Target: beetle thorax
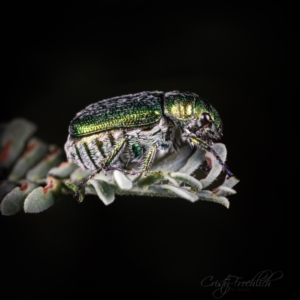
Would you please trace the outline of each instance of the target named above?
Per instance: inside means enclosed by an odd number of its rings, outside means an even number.
[[[195,117],[195,101],[198,95],[191,93],[181,93],[176,91],[165,93],[164,106],[164,114],[168,117],[177,125],[181,126],[185,126],[189,124]]]

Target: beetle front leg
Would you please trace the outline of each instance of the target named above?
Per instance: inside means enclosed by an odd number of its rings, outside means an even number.
[[[230,171],[225,164],[221,159],[215,150],[209,145],[203,141],[199,139],[196,135],[192,133],[187,130],[185,130],[187,134],[187,136],[189,140],[192,145],[195,145],[205,150],[210,152],[214,155],[225,171],[228,177],[229,178],[235,175],[231,172]]]

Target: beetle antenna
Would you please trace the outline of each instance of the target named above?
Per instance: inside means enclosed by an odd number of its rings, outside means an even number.
[[[215,157],[219,163],[223,168],[225,171],[227,175],[227,179],[228,179],[233,176],[235,176],[230,171],[226,165],[221,159],[219,155],[217,153],[211,146],[200,139],[195,135],[190,133],[188,130],[186,130],[187,134],[190,139],[192,143],[190,144],[194,144],[199,147],[207,151],[212,153]]]
[[[220,157],[213,148],[209,146],[209,147],[208,151],[212,153],[216,158],[221,166],[222,166],[225,171],[227,175],[227,179],[229,179],[229,178],[234,176],[232,172],[230,172],[230,171],[226,165],[221,159]]]

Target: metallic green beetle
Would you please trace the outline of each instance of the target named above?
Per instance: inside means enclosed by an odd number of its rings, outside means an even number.
[[[180,131],[182,139],[192,145],[213,153],[226,172],[229,178],[233,175],[210,145],[222,136],[222,122],[217,111],[211,104],[194,93],[174,91],[169,92],[155,91],[151,92],[147,91],[139,93],[126,95],[107,99],[91,104],[77,114],[70,124],[68,139],[65,145],[65,149],[68,160],[85,169],[96,170],[94,174],[79,185],[79,189],[76,193],[75,198],[84,184],[97,173],[103,170],[113,170],[117,169],[129,174],[146,174],[150,168],[157,151],[165,151],[172,147],[176,149],[176,144],[174,132],[177,127]],[[126,170],[128,164],[137,162],[140,167],[139,172],[131,172]]]

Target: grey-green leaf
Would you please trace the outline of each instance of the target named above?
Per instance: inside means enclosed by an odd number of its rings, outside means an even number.
[[[199,181],[195,178],[191,176],[184,173],[177,172],[173,172],[169,174],[170,176],[171,177],[177,180],[185,183],[189,185],[195,189],[196,191],[200,191],[202,189],[202,185],[200,181]]]
[[[174,193],[179,197],[190,201],[193,202],[197,201],[198,200],[198,196],[197,195],[190,192],[185,189],[178,187],[177,187],[170,185],[161,185],[160,188],[164,189],[169,190]]]
[[[5,180],[0,183],[0,203],[5,196],[7,194],[13,190],[17,185],[17,183],[15,182],[10,181],[6,180]]]
[[[203,189],[210,185],[214,180],[218,177],[222,170],[222,166],[221,165],[213,154],[209,152],[208,151],[205,155],[206,159],[211,162],[211,169],[207,176],[204,179],[200,180]],[[217,153],[220,157],[223,162],[225,162],[227,154],[227,151],[224,144],[217,143],[212,146],[212,147]]]
[[[23,205],[26,197],[37,187],[37,185],[29,182],[28,181],[24,181],[21,187],[17,187],[13,189],[10,193],[5,196],[1,204],[1,210],[2,214],[6,216],[10,216],[15,214],[23,209]]]
[[[69,179],[64,181],[64,184],[67,188],[67,191],[71,190],[73,193],[73,195],[77,192],[79,183],[75,181],[75,182],[71,179]],[[86,186],[83,186],[80,191],[78,197],[78,202],[82,202],[84,199],[86,191]],[[63,192],[64,190],[64,185],[62,190]]]
[[[219,188],[218,186],[218,192],[215,194],[218,196],[226,196],[234,194],[236,194],[236,191],[228,187],[224,186],[220,186]]]
[[[196,149],[194,153],[192,155],[187,161],[186,163],[178,172],[187,174],[191,174],[198,169],[201,164],[205,161],[205,151],[204,151],[200,149]]]
[[[10,181],[11,180],[18,180],[25,177],[25,175],[29,169],[33,167],[47,154],[48,150],[47,144],[36,138],[33,138],[28,142],[27,147],[23,155],[18,159],[11,172],[9,176]]]
[[[192,155],[193,151],[193,149],[188,145],[186,145],[182,147],[176,152],[163,156],[163,158],[159,158],[155,159],[153,165],[150,171],[174,172],[175,172],[182,168],[186,164],[186,160]]]
[[[58,178],[68,178],[78,167],[76,164],[68,162],[63,162],[57,167],[55,167],[51,169],[48,173],[49,176],[54,176]]]
[[[131,180],[123,173],[119,171],[115,170],[113,173],[113,174],[115,181],[120,189],[126,190],[130,190],[132,188],[133,184]]]
[[[71,180],[76,181],[81,181],[86,178],[92,174],[92,171],[90,170],[78,168],[73,172],[72,173],[70,177]]]
[[[229,208],[229,202],[227,198],[220,196],[215,195],[215,194],[210,191],[206,190],[201,190],[203,191],[197,192],[199,199],[208,201],[218,203],[225,206],[227,208]]]
[[[0,149],[2,149],[0,156],[0,168],[10,168],[16,160],[21,154],[25,147],[27,141],[32,135],[36,130],[36,125],[22,118],[18,118],[13,120],[5,126],[3,133],[2,133]]]
[[[140,176],[140,177],[137,182],[137,185],[142,189],[146,189],[150,186],[163,180],[164,178],[165,180],[164,173],[160,172],[153,171],[149,171],[147,175],[148,176]]]
[[[25,200],[24,205],[24,211],[27,213],[38,213],[43,211],[47,209],[52,206],[55,202],[56,199],[60,196],[61,192],[61,181],[56,179],[52,177],[47,178],[49,184],[45,187],[39,187],[35,189],[29,194]]]
[[[49,170],[57,165],[62,162],[63,158],[63,153],[61,149],[54,145],[50,145],[50,153],[39,163],[28,172],[26,176],[27,179],[34,182],[44,178],[46,177]]]
[[[93,185],[98,196],[103,202],[106,206],[107,205],[111,204],[114,200],[115,198],[114,194],[114,190],[111,185],[104,181],[100,180],[93,179],[89,181],[89,184]]]

